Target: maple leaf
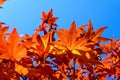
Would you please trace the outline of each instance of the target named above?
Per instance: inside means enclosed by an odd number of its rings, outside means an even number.
[[[31,48],[33,49],[34,53],[35,52],[40,56],[44,56],[45,59],[48,54],[49,53],[50,53],[52,49],[52,45],[51,47],[50,44],[52,40],[51,41],[52,36],[52,32],[48,32],[50,33],[45,34],[47,35],[41,36],[37,33],[33,34],[32,39],[32,41],[36,43],[36,46]]]
[[[15,60],[19,60],[24,57],[27,57],[26,53],[27,49],[25,47],[26,44],[30,45],[28,44],[30,43],[23,43],[25,42],[21,43],[20,40],[20,38],[16,29],[15,27],[12,32],[10,34],[7,41],[3,39],[0,39],[0,53],[1,51],[0,59],[8,59]]]
[[[52,8],[48,13],[47,15],[43,10],[42,15],[44,17],[41,18],[43,22],[43,23],[47,23],[50,27],[55,26],[57,26],[57,24],[55,23],[58,18],[59,17],[53,17],[53,13]]]
[[[84,45],[88,44],[87,43],[87,38],[78,38],[81,36],[79,35],[80,33],[78,29],[76,29],[76,25],[74,21],[73,22],[71,25],[70,30],[61,29],[57,31],[56,32],[57,36],[58,35],[59,40],[55,42],[53,42],[55,49],[57,49],[61,51],[66,50],[68,50],[74,53],[75,54],[76,53],[80,55],[81,54],[76,51],[78,50],[85,50],[85,51],[89,50],[87,51],[92,50]]]
[[[100,51],[95,50],[95,45],[94,43],[92,47],[87,45],[91,42],[88,42],[88,41],[92,35],[87,36],[89,35],[86,34],[90,33],[88,34],[93,34],[92,29],[92,27],[88,29],[91,29],[87,31],[89,32],[87,33],[88,32],[84,30],[84,28],[86,26],[81,26],[78,28],[76,28],[76,25],[74,21],[73,21],[70,27],[70,30],[60,29],[57,31],[56,32],[57,36],[58,34],[58,41],[53,42],[53,53],[51,54],[57,55],[55,56],[60,55],[61,55],[65,54],[68,59],[73,59],[74,57],[78,59],[78,61],[82,66],[84,65],[88,66],[86,67],[91,71],[89,72],[93,72],[93,65],[96,64],[100,64],[99,59],[97,59],[99,54],[97,53]],[[100,35],[99,31],[98,31],[95,36],[96,36]],[[84,35],[82,36],[79,34],[83,33]],[[72,55],[72,57],[69,56]],[[62,61],[65,62],[65,60]],[[101,33],[101,30],[100,31]]]
[[[89,21],[88,28],[88,30],[86,36],[87,37],[89,38],[89,42],[93,42],[93,44],[95,44],[99,42],[104,42],[108,40],[110,40],[110,39],[102,37],[101,36],[101,35],[103,32],[107,27],[107,26],[100,28],[99,29],[95,31],[93,30],[93,26],[91,21]]]

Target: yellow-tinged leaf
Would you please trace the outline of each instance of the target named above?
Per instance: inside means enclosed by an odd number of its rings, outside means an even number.
[[[21,65],[15,63],[15,71],[22,75],[26,75],[28,73],[28,69],[24,67]]]
[[[87,51],[86,54],[85,54],[88,59],[90,59],[90,55]]]
[[[55,49],[57,53],[63,50],[67,51],[68,50],[72,52],[73,54],[77,54],[80,55],[79,51],[81,50],[82,51],[91,51],[92,50],[91,47],[86,47],[86,46],[88,39],[89,38],[83,37],[81,38],[79,34],[80,34],[79,30],[80,32],[79,28],[77,29],[76,30],[76,25],[74,21],[73,21],[70,27],[70,30],[61,29],[57,31],[56,32],[57,36],[58,34],[58,41],[54,42],[53,41],[54,47],[54,51]]]
[[[81,55],[81,53],[77,50],[73,49],[72,52],[74,54]]]
[[[70,50],[71,50],[76,46],[75,41],[76,43],[76,39],[80,36],[78,36],[79,32],[77,31],[75,22],[73,21],[70,27],[70,30],[61,29],[57,31],[56,32],[56,33],[58,36],[60,42],[57,43],[59,43],[66,48]]]
[[[76,25],[75,21],[73,21],[70,27],[70,32],[69,30],[68,38],[67,42],[68,42],[70,48],[68,49],[72,49],[74,46],[74,44],[78,36],[77,35]]]
[[[92,49],[88,47],[82,46],[78,48],[79,50],[88,51],[92,51]]]
[[[46,53],[48,53],[52,51],[53,46],[50,46],[51,40],[50,42],[50,38],[53,36],[51,36],[52,32],[53,31],[49,32],[43,36],[40,36],[37,32],[33,34],[31,39],[34,43],[35,41],[35,46],[30,46],[32,47],[32,51],[36,52],[39,56],[42,56]]]
[[[46,49],[48,45],[50,37],[49,36],[51,35],[47,34],[43,37],[41,37],[44,47],[44,49]]]
[[[62,44],[67,46],[68,44],[67,37],[69,34],[68,30],[62,29],[58,29],[60,30],[56,31],[56,33],[58,37],[58,39],[59,39],[61,43],[64,43]]]

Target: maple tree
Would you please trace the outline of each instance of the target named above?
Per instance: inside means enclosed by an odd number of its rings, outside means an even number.
[[[10,27],[5,24],[6,23],[0,22],[0,75],[0,79],[3,80],[17,80],[21,79],[26,80],[28,79],[33,80],[106,80],[107,76],[111,76],[113,80],[114,79],[120,79],[120,39],[114,40],[114,38],[106,38],[101,36],[101,35],[107,27],[106,26],[95,30],[94,31],[92,23],[90,20],[87,24],[80,26],[77,27],[75,21],[73,21],[71,25],[69,30],[65,29],[57,29],[57,25],[56,22],[58,18],[59,17],[53,17],[53,11],[52,9],[47,13],[43,11],[41,20],[42,20],[41,24],[35,30],[33,34],[31,35],[25,34],[24,36],[20,37],[18,33],[16,28],[13,28],[12,32],[8,33],[7,31]],[[6,0],[0,0],[0,4],[5,1]],[[39,34],[43,31],[43,35]]]

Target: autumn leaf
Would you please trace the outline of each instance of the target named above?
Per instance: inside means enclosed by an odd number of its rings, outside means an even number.
[[[86,37],[88,37],[90,42],[92,42],[92,44],[95,44],[99,42],[104,42],[108,40],[110,40],[110,39],[102,37],[101,36],[101,35],[103,32],[107,27],[107,26],[100,28],[99,29],[95,31],[93,30],[93,26],[91,21],[89,21],[88,28],[88,30],[86,34]]]
[[[32,48],[34,51],[35,52],[40,56],[42,56],[46,54],[47,52],[47,54],[51,52],[51,48],[53,47],[50,46],[51,40],[50,40],[52,36],[52,32],[48,32],[50,33],[45,34],[47,35],[41,36],[37,33],[35,33],[32,37],[32,41],[35,42],[36,42],[36,47],[32,47]]]
[[[21,75],[26,75],[28,72],[28,68],[23,67],[23,66],[16,63],[15,64],[15,71],[19,73]]]
[[[16,29],[15,27],[12,32],[10,34],[8,38],[8,40],[0,39],[0,53],[1,51],[0,59],[8,59],[15,60],[19,60],[24,57],[27,57],[27,53],[26,55],[27,50],[28,49],[26,49],[24,44],[27,44],[25,42],[21,43],[20,40],[20,38]]]
[[[105,27],[103,27],[95,31],[95,36],[93,36],[92,41],[96,41],[99,40],[100,42],[100,39],[101,41],[100,36],[107,27],[106,25]],[[102,39],[108,40],[110,39],[105,38],[107,39],[104,38]],[[101,36],[101,38],[102,38],[102,37]]]
[[[43,22],[43,23],[47,23],[50,27],[53,26],[57,26],[57,24],[55,23],[58,18],[59,17],[53,17],[53,10],[51,9],[48,13],[48,14],[43,11],[42,14],[43,17],[41,18]]]
[[[89,19],[88,30],[88,34],[89,36],[93,34],[94,30],[93,32],[93,26],[91,21]]]
[[[78,63],[79,62],[81,66],[86,65],[86,67],[90,70],[88,71],[93,72],[93,67],[92,65],[96,64],[100,64],[98,57],[98,56],[100,53],[99,51],[95,50],[95,48],[96,44],[93,44],[92,47],[87,45],[92,42],[89,42],[90,37],[92,36],[94,35],[92,35],[94,31],[92,29],[94,28],[90,27],[87,33],[86,29],[85,31],[84,29],[85,29],[84,27],[86,26],[82,26],[78,28],[76,28],[76,25],[74,21],[73,22],[70,27],[70,30],[60,29],[57,31],[56,32],[57,36],[58,34],[58,41],[53,42],[53,54],[57,56],[60,55],[62,56],[64,53],[66,58],[67,57],[69,59],[73,59],[74,57],[78,59]],[[95,36],[98,36],[100,33],[99,32],[99,30]],[[85,34],[81,37],[80,33],[81,34],[84,33],[82,34]],[[88,36],[87,34],[88,34],[89,31],[89,34],[92,34]],[[63,60],[64,64],[65,62],[65,60]],[[100,32],[102,32],[101,29]],[[71,55],[72,57],[69,56]],[[62,58],[60,59],[62,60]]]
[[[57,31],[56,32],[57,36],[58,34],[58,38],[59,40],[55,42],[53,42],[55,49],[62,50],[60,51],[64,50],[68,50],[74,52],[76,51],[75,50],[85,50],[85,51],[89,50],[87,51],[92,50],[84,45],[88,44],[87,43],[87,38],[78,38],[81,36],[79,35],[80,33],[78,29],[76,29],[76,25],[74,21],[73,22],[70,27],[70,30],[61,29]],[[74,51],[72,51],[73,49]],[[76,52],[79,53],[77,51]],[[80,53],[79,54],[80,56]]]

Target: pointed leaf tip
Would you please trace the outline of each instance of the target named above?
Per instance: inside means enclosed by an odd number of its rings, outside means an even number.
[[[88,28],[88,32],[90,35],[93,31],[93,25],[91,21],[89,20]]]
[[[76,25],[75,21],[73,21],[70,27],[70,31],[72,29],[76,29]]]

